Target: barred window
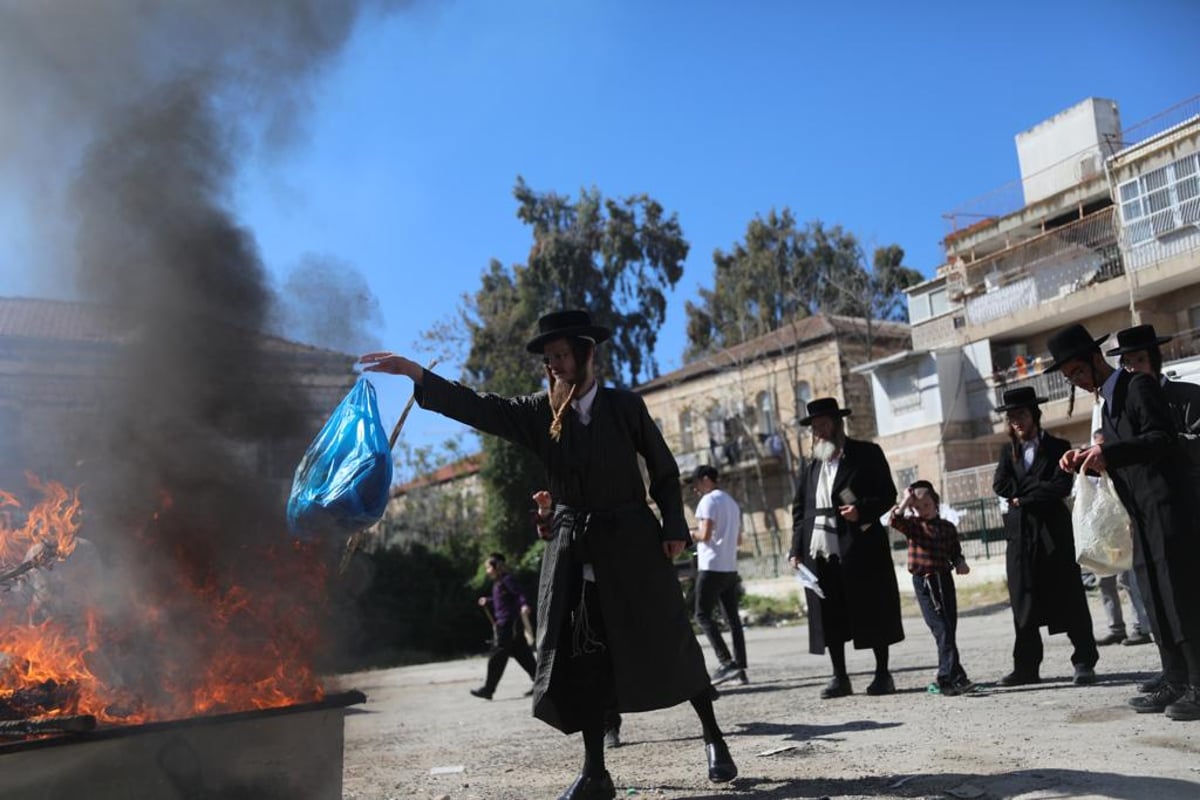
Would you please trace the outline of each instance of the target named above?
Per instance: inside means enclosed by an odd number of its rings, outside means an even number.
[[[1200,154],[1194,153],[1119,185],[1119,196],[1122,222],[1131,244],[1139,244],[1183,226],[1200,223]]]

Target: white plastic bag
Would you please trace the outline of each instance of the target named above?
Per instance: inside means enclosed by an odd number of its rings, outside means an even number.
[[[1132,541],[1128,515],[1120,501],[1107,474],[1094,478],[1080,473],[1076,478],[1074,503],[1072,515],[1077,562],[1085,569],[1102,577],[1117,574],[1132,568]]]

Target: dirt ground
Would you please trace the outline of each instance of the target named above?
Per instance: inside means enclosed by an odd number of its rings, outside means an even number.
[[[891,664],[899,693],[878,698],[863,694],[874,663],[869,652],[849,653],[854,696],[824,701],[817,695],[829,676],[827,657],[809,655],[805,626],[747,629],[749,686],[723,686],[716,711],[741,774],[728,785],[707,782],[700,728],[688,704],[657,712],[626,715],[621,745],[605,756],[620,798],[918,798],[1180,800],[1200,799],[1200,722],[1175,722],[1162,715],[1136,715],[1125,703],[1157,665],[1154,645],[1101,647],[1097,685],[1078,687],[1071,684],[1070,645],[1064,634],[1047,637],[1041,684],[1007,689],[993,685],[1010,667],[1012,628],[1009,608],[993,606],[962,615],[958,640],[965,668],[982,689],[965,697],[943,697],[925,692],[935,673],[936,648],[919,615],[904,618],[906,639],[892,649]],[[344,792],[345,800],[387,800],[391,798],[522,800],[557,797],[579,770],[582,748],[579,736],[567,737],[531,717],[527,677],[512,663],[493,701],[475,699],[467,690],[482,683],[486,660],[478,658],[340,676],[341,687],[361,689],[369,699],[346,717]],[[1106,633],[1099,598],[1090,594],[1096,634]],[[711,669],[716,663],[702,642]]]

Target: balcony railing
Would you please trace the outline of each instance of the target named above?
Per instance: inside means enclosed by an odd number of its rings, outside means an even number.
[[[1115,210],[1110,207],[965,266],[963,286],[967,319],[973,324],[983,324],[1123,274],[1124,270],[1119,248]]]

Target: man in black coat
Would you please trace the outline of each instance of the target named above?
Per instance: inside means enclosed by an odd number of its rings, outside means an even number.
[[[1048,345],[1055,362],[1047,371],[1060,370],[1073,385],[1099,395],[1103,400],[1102,425],[1105,435],[1103,444],[1066,452],[1060,460],[1061,469],[1107,471],[1132,521],[1134,568],[1151,614],[1152,627],[1162,660],[1164,684],[1150,694],[1133,698],[1129,704],[1140,713],[1164,712],[1176,720],[1200,720],[1200,573],[1200,508],[1165,394],[1157,379],[1144,373],[1115,370],[1102,357],[1099,346],[1082,325],[1072,325],[1050,338]]]
[[[903,639],[898,586],[887,530],[878,520],[896,501],[896,490],[886,458],[877,444],[846,438],[843,419],[852,411],[839,408],[837,398],[821,398],[811,401],[800,424],[812,427],[813,457],[802,461],[793,508],[793,536],[788,560],[795,570],[802,564],[816,575],[823,597],[806,587],[810,652],[819,655],[828,648],[834,675],[820,694],[825,699],[849,695],[853,692],[846,667],[845,643],[852,640],[856,649],[872,648],[876,660],[874,678],[866,690],[871,696],[895,693],[895,685],[888,666],[889,646]]]
[[[1106,355],[1119,357],[1120,364],[1126,371],[1146,373],[1156,378],[1163,387],[1178,432],[1188,434],[1200,434],[1200,386],[1189,382],[1172,380],[1162,373],[1163,358],[1160,346],[1172,340],[1172,336],[1158,336],[1153,326],[1146,324],[1118,331],[1115,335],[1118,347],[1107,350]]]
[[[1071,658],[1074,670],[1073,682],[1078,685],[1094,683],[1098,652],[1079,565],[1076,561],[1071,514],[1066,501],[1072,490],[1073,476],[1060,470],[1057,462],[1070,447],[1069,443],[1042,430],[1040,405],[1046,398],[1037,397],[1033,387],[1020,387],[1004,392],[1004,403],[994,410],[1005,415],[1011,440],[1004,446],[993,479],[993,491],[1008,503],[1005,515],[1007,580],[1014,623],[1013,670],[998,680],[1001,686],[1014,686],[1039,682],[1043,648],[1039,628],[1046,625],[1050,634],[1066,632],[1074,648]]]
[[[367,370],[409,376],[415,383],[415,397],[421,406],[526,447],[545,464],[551,495],[557,501],[551,535],[542,562],[538,596],[537,669],[534,690],[534,715],[563,732],[583,734],[585,756],[582,772],[558,800],[609,800],[616,792],[604,762],[604,723],[607,713],[655,710],[689,700],[701,720],[710,781],[731,781],[738,773],[713,714],[713,691],[671,561],[690,543],[677,464],[639,394],[600,386],[593,374],[595,347],[610,337],[610,330],[593,324],[585,311],[560,311],[543,316],[526,350],[543,358],[550,391],[512,398],[480,393],[440,377],[407,358],[386,352],[362,356]],[[660,521],[647,504],[638,457],[644,460]]]

